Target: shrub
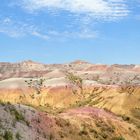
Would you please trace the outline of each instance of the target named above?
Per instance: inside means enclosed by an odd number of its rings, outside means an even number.
[[[126,139],[121,136],[117,137],[112,138],[112,140],[124,140]]]
[[[122,119],[125,121],[130,121],[130,117],[124,115],[123,117],[122,115]]]
[[[5,104],[1,99],[0,101],[0,105],[5,106]]]
[[[4,138],[6,140],[14,140],[13,137],[13,133],[10,131],[5,131]]]
[[[10,111],[11,115],[14,115],[16,121],[25,121],[25,119],[21,112],[18,112],[15,108],[11,108]]]
[[[21,140],[22,137],[21,136],[19,132],[16,133],[16,138],[17,140]]]
[[[139,108],[135,108],[131,110],[132,115],[136,118],[139,119],[140,119],[140,109]]]
[[[74,85],[80,89],[81,94],[83,94],[83,81],[81,77],[80,79],[80,77],[75,75],[72,73],[67,73],[66,76],[67,79]]]
[[[79,135],[88,135],[88,133],[86,129],[86,126],[83,124],[80,129]]]
[[[41,94],[42,90],[45,86],[44,82],[47,80],[43,78],[37,78],[39,79],[34,79],[26,80],[25,83],[29,86],[27,87],[33,88],[36,92],[36,94]],[[34,97],[33,94],[32,96]]]

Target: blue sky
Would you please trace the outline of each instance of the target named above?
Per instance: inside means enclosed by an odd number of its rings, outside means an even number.
[[[140,0],[50,0],[4,0],[0,5],[0,61],[4,61],[15,62],[29,59],[45,63],[63,63],[73,61],[79,59],[85,60],[94,63],[99,63],[112,64],[116,63],[125,64],[140,64],[140,52]]]

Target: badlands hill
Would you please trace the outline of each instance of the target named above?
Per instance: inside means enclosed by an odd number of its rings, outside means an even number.
[[[71,63],[63,64],[41,64],[30,60],[18,63],[0,63],[0,136],[0,140],[62,140],[60,139],[69,140],[140,140],[140,65],[120,65],[116,64],[112,65],[92,64],[84,61],[78,60]]]

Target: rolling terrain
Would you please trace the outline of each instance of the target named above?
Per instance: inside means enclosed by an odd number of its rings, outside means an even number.
[[[117,64],[111,65],[93,64],[79,60],[70,63],[62,64],[42,64],[29,60],[17,63],[8,63],[4,62],[0,63],[0,140],[74,140],[140,140],[140,65],[119,65]]]

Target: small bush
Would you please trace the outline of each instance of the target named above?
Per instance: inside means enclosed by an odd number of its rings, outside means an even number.
[[[86,126],[83,124],[80,129],[79,135],[88,135],[88,133],[86,129]]]
[[[13,107],[8,109],[10,109],[10,112],[13,117],[14,115],[15,122],[18,121],[18,122],[22,121],[26,123],[27,126],[30,126],[30,124],[25,118],[22,113],[18,111]]]
[[[125,121],[130,121],[130,117],[126,116],[122,116],[122,119]]]
[[[16,138],[17,140],[21,140],[22,137],[21,136],[19,132],[16,133]]]
[[[139,119],[140,119],[140,109],[139,108],[135,108],[131,110],[132,115],[136,118]]]
[[[28,127],[30,126],[30,122],[26,120],[25,122]]]
[[[107,139],[108,135],[104,133],[99,134],[101,135],[103,139]]]
[[[78,76],[77,76],[72,73],[66,73],[66,78],[74,85],[80,89],[80,93],[83,94],[83,79]]]
[[[5,104],[1,99],[0,101],[0,105],[5,106]]]
[[[5,131],[4,138],[6,140],[14,140],[13,137],[13,133],[10,131]]]
[[[81,130],[79,133],[79,135],[88,135],[88,132],[85,130]]]
[[[112,140],[124,140],[126,139],[121,136],[117,137],[112,138]]]
[[[25,121],[25,119],[21,112],[18,112],[15,108],[11,108],[10,111],[10,113],[14,116],[16,121]]]

